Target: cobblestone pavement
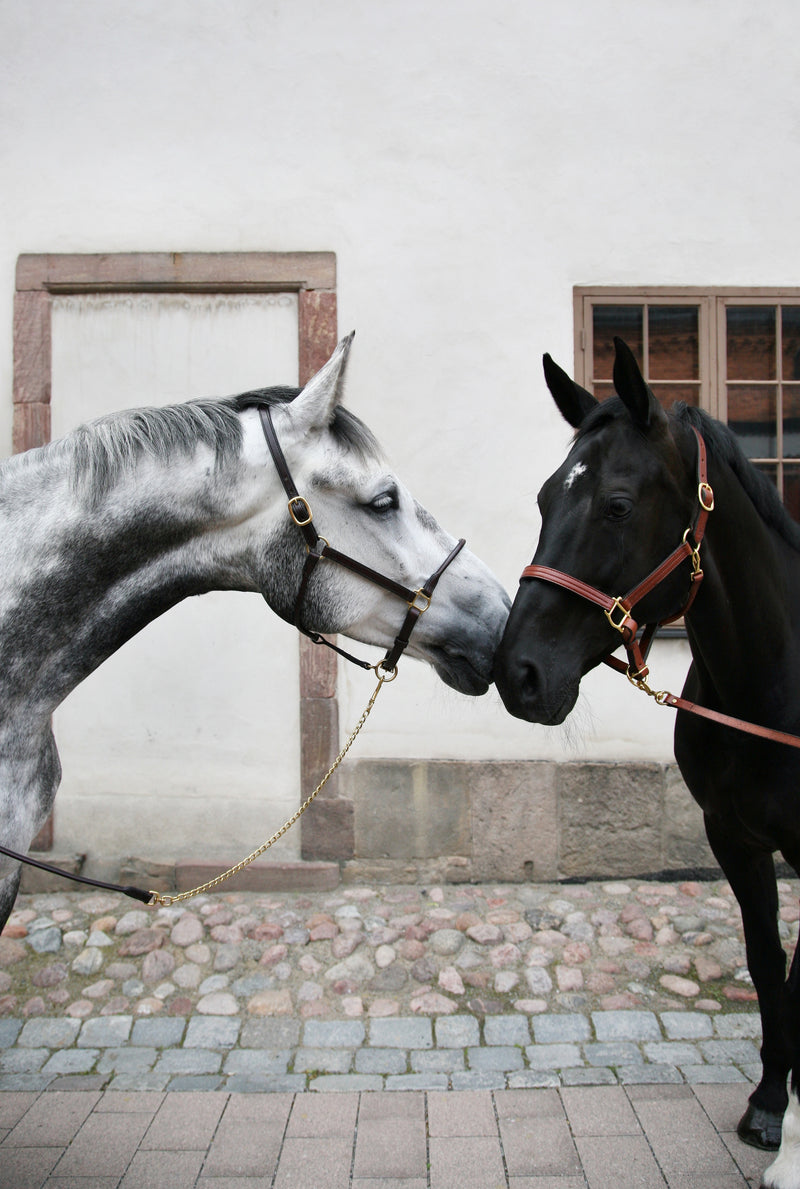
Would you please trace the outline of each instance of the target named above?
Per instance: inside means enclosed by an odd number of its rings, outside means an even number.
[[[758,1071],[759,1020],[744,957],[739,912],[725,882],[669,884],[635,881],[573,885],[351,886],[310,894],[219,893],[165,909],[141,909],[119,895],[74,892],[21,896],[0,945],[0,1189],[231,1189],[399,1189],[651,1189],[753,1189],[770,1158],[739,1143],[734,1128]],[[781,881],[781,929],[787,948],[798,937],[798,883]]]
[[[0,940],[0,1090],[37,1091],[47,1088],[265,1091],[413,1089],[505,1089],[622,1083],[744,1083],[758,1071],[759,1020],[744,957],[738,909],[726,882],[675,884],[633,881],[576,885],[484,885],[349,887],[311,894],[222,893],[154,911],[110,893],[63,893],[22,896]],[[798,885],[781,880],[781,930],[788,945],[798,936]]]

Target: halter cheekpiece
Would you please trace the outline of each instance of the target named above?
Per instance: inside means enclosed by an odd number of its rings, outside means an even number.
[[[401,584],[334,548],[317,532],[308,500],[298,492],[277,437],[269,407],[261,407],[259,411],[263,430],[270,453],[288,499],[288,514],[304,538],[307,553],[293,612],[293,625],[316,644],[323,644],[360,667],[393,672],[421,616],[429,608],[434,590],[441,576],[464,547],[465,539],[461,538],[440,565],[419,589],[413,590]],[[377,665],[372,665],[350,654],[315,631],[305,628],[301,622],[302,609],[309,582],[318,563],[324,559],[329,560],[377,585],[406,603],[407,611],[397,636],[384,657]]]

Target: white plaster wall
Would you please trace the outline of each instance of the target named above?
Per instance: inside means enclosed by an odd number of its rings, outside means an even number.
[[[270,835],[294,812],[299,802],[299,664],[296,632],[270,612],[260,596],[239,592],[216,592],[184,601],[145,628],[76,689],[57,710],[53,723],[64,772],[55,818],[58,849],[103,854],[146,853],[153,861],[196,856],[237,859]],[[196,396],[222,396],[274,383],[297,383],[297,303],[295,295],[227,296],[134,295],[63,297],[54,300],[52,427],[54,439],[84,421],[113,410],[143,405],[162,405]],[[299,831],[290,832],[275,848],[275,856],[299,858]],[[273,696],[278,673],[282,694]]]
[[[533,551],[537,531],[536,490],[563,455],[569,437],[545,393],[539,361],[545,349],[568,367],[572,364],[572,287],[580,283],[796,285],[800,10],[793,0],[758,6],[750,0],[495,0],[379,0],[37,0],[1,0],[0,27],[0,446],[10,443],[11,305],[16,254],[59,251],[331,249],[338,254],[340,328],[358,330],[350,371],[349,402],[375,428],[408,485],[453,533],[464,534],[511,590]],[[493,698],[466,704],[409,663],[391,693],[386,690],[357,754],[668,757],[672,718],[610,675],[585,682],[584,710],[567,745],[553,732],[510,721]],[[685,645],[666,642],[657,653],[655,684],[676,687],[686,666]],[[367,694],[350,674],[343,678],[343,726],[349,725]]]

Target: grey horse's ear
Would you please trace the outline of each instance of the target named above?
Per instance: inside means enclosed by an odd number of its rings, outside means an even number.
[[[344,378],[348,356],[355,332],[351,333],[339,342],[331,357],[309,381],[290,406],[293,422],[305,432],[324,428],[331,423],[336,407],[343,398]]]
[[[642,429],[648,429],[654,421],[663,415],[661,407],[643,377],[633,352],[621,338],[615,336],[614,341],[616,355],[613,372],[614,388],[628,410],[635,424]]]
[[[553,360],[549,354],[544,354],[543,359],[544,374],[548,387],[559,410],[567,422],[575,428],[578,428],[587,415],[599,403],[594,396],[571,379]]]

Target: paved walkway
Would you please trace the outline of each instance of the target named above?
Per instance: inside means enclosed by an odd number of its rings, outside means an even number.
[[[742,1087],[726,1085],[618,1085],[496,1091],[310,1094],[262,1094],[60,1091],[4,1093],[0,1099],[0,1172],[3,1189],[313,1189],[585,1189],[741,1189],[757,1185],[769,1158],[741,1144],[733,1131],[742,1103]]]
[[[758,1070],[759,1021],[744,961],[739,914],[726,884],[627,882],[582,885],[346,887],[307,895],[221,894],[154,912],[135,908],[121,897],[73,892],[21,897],[0,944],[0,1189],[136,1189],[140,1187],[319,1186],[550,1189],[669,1186],[698,1189],[756,1185],[769,1157],[740,1145],[734,1130]],[[798,884],[781,881],[781,930],[788,946],[797,938]]]

